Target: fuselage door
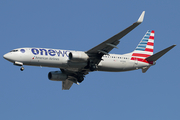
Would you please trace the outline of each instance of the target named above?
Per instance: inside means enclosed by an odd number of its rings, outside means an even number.
[[[139,59],[135,58],[134,63],[134,67],[137,67],[138,65],[138,60]]]

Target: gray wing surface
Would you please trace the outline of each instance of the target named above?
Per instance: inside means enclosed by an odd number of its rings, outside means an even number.
[[[78,72],[77,71],[73,71],[65,69],[60,69],[62,72],[68,75],[68,78],[64,81],[62,81],[62,90],[69,90],[73,84],[74,83],[78,85],[80,84],[78,83],[81,83],[84,79],[85,75],[89,74],[88,73],[87,71],[82,71],[82,70]]]
[[[86,52],[88,54],[96,54],[100,53],[104,54],[108,54],[113,48],[117,48],[116,46],[118,45],[120,41],[119,40],[131,31],[136,27],[143,22],[144,17],[145,13],[145,11],[143,11],[137,22],[136,22],[127,28],[117,34],[105,41],[91,49]]]
[[[67,79],[64,81],[62,81],[62,90],[69,90],[71,87],[73,83],[73,82]]]

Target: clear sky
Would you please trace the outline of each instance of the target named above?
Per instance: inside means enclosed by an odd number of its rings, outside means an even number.
[[[67,0],[31,0],[27,1],[23,0],[0,0],[0,46],[1,64],[0,95],[0,119],[3,120],[68,120],[72,119],[83,120],[142,120],[180,120],[180,63],[179,65],[180,57],[179,53],[180,49],[180,41],[179,37],[180,29],[180,0],[133,0],[92,0],[88,1],[82,0],[71,1]],[[50,81],[47,76],[48,72],[58,70],[57,68],[52,68],[25,66],[25,70],[21,72],[18,67],[2,58],[4,54],[15,48],[26,47],[39,47],[86,51],[111,37],[130,25],[136,22],[142,11],[146,11],[144,22],[123,38],[118,46],[119,49],[112,50],[111,53],[123,54],[133,51],[147,30],[155,30],[155,53],[174,44],[178,45],[164,56],[158,60],[156,65],[152,67],[144,74],[139,70],[127,72],[119,72],[115,73],[103,72],[95,72],[88,74],[83,82],[79,86],[74,84],[69,91],[61,91],[61,82]]]

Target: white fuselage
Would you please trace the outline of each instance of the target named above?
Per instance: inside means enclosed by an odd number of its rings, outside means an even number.
[[[69,52],[77,52],[79,51],[63,50],[57,49],[37,48],[18,48],[4,55],[4,58],[14,63],[21,63],[24,65],[38,66],[47,67],[52,67],[70,70],[73,71],[78,71],[79,69],[83,69],[86,65],[87,67],[87,61],[77,62],[73,62],[69,60]],[[104,55],[102,58],[101,62],[98,64],[97,71],[101,71],[116,72],[133,70],[142,68],[143,67],[147,67],[153,65],[151,64],[142,62],[135,60],[131,60],[132,56],[131,55],[133,54],[130,53],[128,54],[124,54],[122,55],[118,54],[114,54]],[[17,65],[19,64],[14,64]]]

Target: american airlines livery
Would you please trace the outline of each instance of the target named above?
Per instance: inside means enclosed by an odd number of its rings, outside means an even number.
[[[127,28],[105,41],[89,50],[84,52],[84,51],[61,50],[61,49],[38,48],[32,47],[34,48],[18,48],[11,51],[3,56],[7,60],[11,62],[15,65],[21,66],[20,70],[23,71],[24,69],[23,65],[37,66],[50,67],[60,68],[60,71],[52,71],[48,73],[48,79],[55,81],[62,81],[62,90],[69,90],[73,83],[79,84],[83,81],[85,76],[90,72],[94,71],[98,71],[117,72],[134,70],[141,69],[144,74],[152,65],[155,65],[157,60],[171,49],[177,45],[173,45],[153,55],[154,45],[154,36],[155,32],[152,30],[148,30],[134,51],[130,53],[119,55],[121,54],[108,54],[114,48],[116,48],[120,41],[119,40],[140,24],[143,22],[145,11],[143,11],[137,22],[136,22]]]

